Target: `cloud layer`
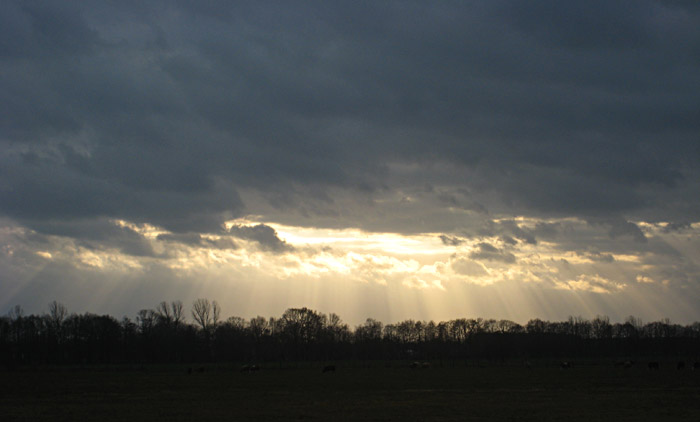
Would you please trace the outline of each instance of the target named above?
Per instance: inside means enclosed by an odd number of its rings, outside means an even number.
[[[459,254],[448,264],[457,274],[490,275],[489,265],[500,265],[502,271],[529,263],[522,252],[563,251],[600,264],[619,264],[618,256],[641,256],[697,292],[695,273],[675,273],[666,259],[677,254],[693,267],[692,246],[662,246],[656,231],[695,233],[692,225],[700,219],[700,10],[693,2],[664,0],[567,2],[498,0],[485,2],[225,2],[33,2],[9,0],[0,9],[0,211],[5,229],[30,250],[44,242],[93,251],[111,251],[138,260],[169,260],[187,248],[240,251],[251,248],[276,256],[307,253],[306,245],[289,243],[275,231],[274,224],[300,228],[357,229],[365,233],[430,234]],[[591,270],[550,285],[612,292],[610,279]],[[0,271],[17,276],[16,254]],[[380,262],[368,260],[364,268],[375,268]]]

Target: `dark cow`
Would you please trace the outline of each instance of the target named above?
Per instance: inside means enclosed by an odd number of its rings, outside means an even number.
[[[430,362],[422,362],[421,365],[422,368],[426,369],[431,367],[431,366]]]
[[[685,369],[685,362],[683,361],[678,361],[677,364],[676,368],[677,370],[681,370]]]
[[[624,364],[624,368],[627,369],[631,368],[634,364],[634,362],[632,361],[625,361]]]
[[[694,362],[693,367],[692,369],[695,370],[700,370],[700,362]]]
[[[660,368],[660,366],[659,362],[654,361],[648,363],[648,369],[651,370],[659,370]]]
[[[418,362],[413,362],[408,366],[412,369],[416,369],[420,367],[420,363]]]
[[[322,373],[333,372],[333,374],[336,370],[336,366],[334,365],[327,365],[323,367],[322,372]]]
[[[562,369],[570,369],[572,367],[572,363],[567,361],[563,361],[565,362],[561,362],[560,367]]]

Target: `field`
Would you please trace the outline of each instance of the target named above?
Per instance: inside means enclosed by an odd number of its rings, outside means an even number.
[[[26,368],[0,373],[0,421],[55,421],[93,420],[104,421],[254,420],[263,421],[294,420],[341,421],[353,420],[396,421],[500,420],[505,421],[700,421],[700,371],[678,371],[670,364],[662,364],[659,371],[651,371],[641,364],[627,370],[608,364],[577,365],[564,371],[554,364],[536,364],[529,368],[519,365],[434,364],[429,368],[411,369],[405,364],[374,363],[371,367],[339,364],[335,373],[321,373],[321,365],[308,364],[285,368],[269,364],[256,373],[242,373],[237,366],[215,366],[193,367],[191,375],[185,366],[54,368]]]

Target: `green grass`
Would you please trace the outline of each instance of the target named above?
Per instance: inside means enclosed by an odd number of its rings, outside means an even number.
[[[273,365],[255,373],[241,373],[233,367],[211,366],[203,373],[187,374],[185,367],[149,367],[144,371],[116,367],[82,369],[56,368],[0,372],[0,420],[53,421],[96,420],[101,421],[178,420],[305,420],[444,421],[448,420],[555,421],[700,421],[700,371],[677,371],[669,367],[654,372],[641,367],[624,370],[607,365],[578,366],[567,371],[553,366],[528,369],[520,366],[470,367],[460,365],[411,370],[404,366],[364,368],[339,365],[335,373],[322,374],[319,365],[285,369]]]

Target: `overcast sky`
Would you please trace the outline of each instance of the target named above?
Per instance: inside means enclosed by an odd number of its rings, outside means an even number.
[[[407,318],[443,320],[460,317],[508,318],[523,323],[534,317],[553,319],[604,314],[617,321],[634,314],[647,321],[668,317],[679,323],[700,320],[700,5],[691,0],[486,1],[320,1],[316,2],[58,1],[6,0],[0,10],[0,314],[16,304],[39,314],[54,298],[73,311],[130,316],[163,300],[190,302],[199,296],[219,300],[226,316],[280,315],[287,307],[305,306],[337,314],[353,325],[371,316],[389,322]]]

